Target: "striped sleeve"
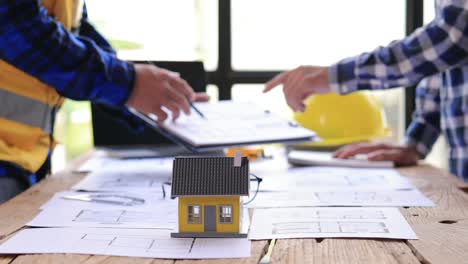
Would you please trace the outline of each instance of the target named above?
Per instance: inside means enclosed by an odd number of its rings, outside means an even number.
[[[124,105],[130,94],[134,80],[134,68],[131,63],[117,59],[115,55],[99,47],[94,41],[87,37],[76,36],[66,30],[62,26],[47,15],[46,10],[39,6],[39,1],[23,0],[3,1],[0,5],[0,59],[3,60],[54,88],[63,96],[76,100],[85,100],[119,106]]]
[[[392,42],[387,46],[378,48],[373,51],[343,60],[331,66],[329,70],[330,87],[335,93],[346,94],[357,90],[382,89],[394,87],[414,85],[425,77],[468,62],[468,10],[465,6],[467,1],[451,1],[442,8],[439,16],[426,26],[422,27],[409,36],[401,40]]]
[[[440,119],[441,121],[440,106],[440,90],[442,83],[441,78],[441,74],[436,74],[436,75],[423,79],[418,85],[416,89],[416,108],[413,114],[412,121],[406,132],[405,143],[412,146],[416,147],[417,151],[424,156],[429,153],[441,132]]]

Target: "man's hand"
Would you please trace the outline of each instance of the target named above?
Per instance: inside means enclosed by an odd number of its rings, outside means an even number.
[[[288,105],[295,111],[299,111],[303,112],[305,109],[304,100],[309,96],[315,94],[323,94],[331,92],[329,85],[328,71],[328,67],[301,66],[293,70],[281,73],[267,83],[263,92],[267,92],[279,85],[283,83],[283,89]]]
[[[350,158],[358,154],[367,154],[368,160],[373,161],[392,161],[398,166],[407,166],[416,165],[421,156],[414,147],[410,146],[401,146],[379,143],[358,143],[345,146],[336,151],[333,156],[337,158],[345,159]]]
[[[153,114],[157,116],[157,122],[162,122],[167,119],[167,115],[163,108],[164,107],[171,111],[173,120],[177,119],[182,111],[187,114],[190,114],[190,106],[189,101],[208,101],[208,96],[202,93],[196,94],[186,81],[179,77],[178,73],[172,72],[152,65],[142,64],[135,64],[135,81],[133,90],[127,102],[127,105],[147,114]]]

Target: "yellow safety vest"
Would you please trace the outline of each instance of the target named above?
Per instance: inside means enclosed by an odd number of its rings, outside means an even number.
[[[0,59],[0,160],[13,163],[31,172],[35,172],[40,168],[47,158],[48,152],[53,142],[51,142],[53,111],[54,108],[60,106],[64,99],[53,88],[34,77],[29,75],[16,67]],[[58,21],[62,23],[65,28],[69,30],[79,27],[79,23],[81,19],[83,0],[43,0],[42,5],[47,9],[48,13]]]

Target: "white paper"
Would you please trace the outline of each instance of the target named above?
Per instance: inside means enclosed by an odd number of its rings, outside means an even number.
[[[106,152],[102,150],[96,150],[93,154],[91,158],[87,159],[78,169],[75,169],[76,172],[89,172],[99,168],[103,166],[100,165],[106,160],[112,159],[111,158],[107,156]]]
[[[417,239],[416,235],[397,208],[361,208],[339,207],[323,208],[325,207],[303,207],[301,208],[281,208],[255,209],[250,229],[249,238],[253,240],[280,238],[313,238],[336,237],[348,237],[407,239]]]
[[[27,224],[28,226],[43,227],[92,227],[137,228],[152,228],[175,229],[177,225],[178,207],[176,203],[166,202],[168,203],[159,203],[158,209],[150,210],[136,210],[130,207],[123,209],[114,209],[110,206],[106,209],[102,208],[70,207],[71,208],[62,207],[52,208],[50,207],[40,212],[32,221]]]
[[[264,179],[261,184],[260,190],[294,191],[299,190],[336,189],[372,189],[376,190],[389,189],[413,189],[414,187],[407,178],[403,178],[395,169],[376,169],[354,168],[330,167],[301,167],[297,168],[292,168],[276,173],[272,173],[265,175],[251,171]]]
[[[170,238],[170,230],[136,229],[83,228],[39,228],[22,230],[7,241],[0,245],[0,254],[25,254],[48,253],[59,253],[105,255],[136,257],[177,259],[220,258],[242,258],[250,256],[251,244],[246,238],[198,239],[186,238]]]
[[[370,206],[393,207],[408,206],[431,207],[435,204],[416,189],[405,190],[355,190],[331,190],[286,192],[259,192],[254,200],[248,206],[253,208],[270,207],[289,207],[312,206]]]
[[[172,169],[173,159],[175,158],[167,158],[169,157],[161,158],[121,159],[115,158],[110,157],[106,155],[104,151],[99,151],[97,155],[95,155],[78,168],[77,172],[109,171],[116,171],[139,172],[146,172],[157,171],[163,169]]]
[[[195,146],[204,146],[224,144],[231,144],[268,141],[302,139],[316,137],[315,133],[292,123],[270,112],[266,112],[252,103],[246,102],[221,101],[214,103],[196,103],[196,107],[205,115],[205,119],[194,113],[188,116],[182,114],[175,122],[168,120],[164,122],[163,127],[169,131],[189,142]]]
[[[394,163],[391,161],[371,161],[364,159],[350,158],[352,159],[341,159],[333,158],[333,154],[330,152],[306,151],[294,150],[288,153],[288,161],[294,164],[305,165],[330,166],[354,167],[361,168],[389,168],[394,167]]]
[[[132,206],[93,202],[74,200],[64,199],[65,196],[74,196],[84,194],[88,192],[67,191],[55,193],[50,200],[41,206],[40,210],[59,208],[71,208],[94,209],[117,209],[124,210],[128,209],[137,210],[156,210],[163,204],[172,203],[177,208],[177,200],[173,199],[170,199],[170,186],[167,190],[167,195],[164,199],[161,192],[142,192],[138,193],[124,192],[92,192],[92,194],[112,194],[133,197],[145,200],[145,203],[132,205]]]
[[[77,190],[92,191],[110,191],[141,192],[162,192],[163,185],[164,183],[164,188],[169,189],[166,183],[171,182],[172,172],[172,168],[166,168],[153,169],[150,171],[135,170],[137,171],[122,170],[118,171],[96,171],[91,173],[71,189]]]

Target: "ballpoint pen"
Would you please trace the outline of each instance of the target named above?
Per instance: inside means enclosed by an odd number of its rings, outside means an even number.
[[[196,111],[198,114],[198,115],[204,119],[206,119],[205,115],[196,107],[195,106],[189,99],[187,99],[192,109]]]
[[[186,98],[189,103],[190,107],[196,112],[197,112],[198,115],[204,119],[206,119],[205,115],[197,108],[189,98]],[[151,65],[155,65],[152,62],[148,61],[145,62],[149,64]],[[180,77],[180,74],[177,72],[172,72],[179,77]]]

